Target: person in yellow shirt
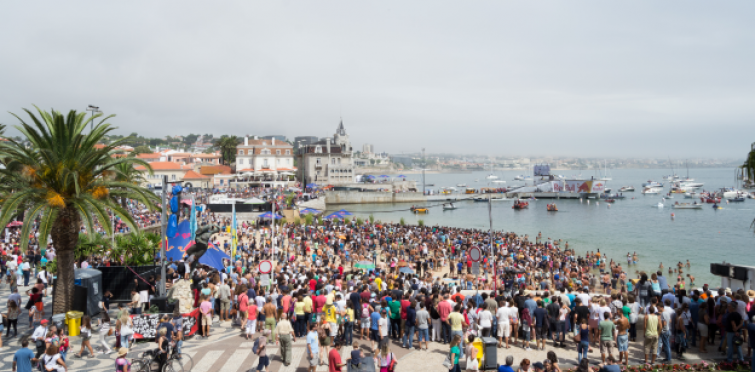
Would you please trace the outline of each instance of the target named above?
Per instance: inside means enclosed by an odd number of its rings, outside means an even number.
[[[449,314],[447,322],[451,325],[451,338],[458,334],[461,338],[461,354],[460,356],[463,360],[464,356],[464,337],[463,328],[469,325],[464,319],[463,315],[461,313],[461,304],[457,303],[454,308],[454,311]]]
[[[378,276],[375,280],[375,282],[377,286],[378,291],[382,291],[382,285],[381,287],[382,281],[383,280],[379,277]]]

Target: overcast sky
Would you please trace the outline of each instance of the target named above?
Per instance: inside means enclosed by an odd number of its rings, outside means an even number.
[[[0,123],[15,124],[17,120],[8,114],[35,105],[62,110],[85,109],[88,104],[99,105],[125,135],[133,131],[146,136],[193,133],[328,136],[334,133],[341,115],[356,150],[369,141],[377,150],[395,153],[419,151],[517,155],[672,157],[744,157],[755,138],[755,2],[749,1],[457,1],[155,1],[66,1],[5,2],[0,13]]]

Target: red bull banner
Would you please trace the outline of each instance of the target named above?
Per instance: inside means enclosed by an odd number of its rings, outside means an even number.
[[[577,180],[567,180],[565,187],[565,192],[574,193],[601,193],[605,192],[605,186],[606,186],[604,181],[594,180],[585,181]]]

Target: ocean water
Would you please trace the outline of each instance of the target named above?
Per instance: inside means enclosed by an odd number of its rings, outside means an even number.
[[[623,194],[628,197],[611,204],[596,200],[556,200],[559,212],[547,212],[546,206],[552,199],[530,201],[529,209],[518,211],[512,209],[512,201],[493,202],[492,215],[493,229],[528,234],[533,238],[541,231],[544,238],[563,239],[582,256],[587,251],[600,250],[626,267],[626,253],[638,252],[638,265],[629,267],[629,274],[633,277],[636,270],[656,270],[662,261],[665,274],[668,267],[689,260],[696,287],[708,282],[712,286],[720,286],[720,279],[709,273],[709,263],[723,261],[744,265],[755,265],[755,235],[751,226],[755,215],[755,199],[748,199],[742,203],[722,204],[723,210],[714,210],[707,203],[702,210],[676,210],[670,206],[675,202],[693,202],[679,194],[672,194],[674,198],[665,201],[666,207],[661,209],[654,206],[661,201],[661,195],[644,195],[640,193],[642,183],[651,180],[664,183],[665,193],[670,189],[663,176],[671,174],[671,170],[655,169],[620,169],[609,171],[613,180],[606,183],[616,193],[621,186],[634,186],[637,191]],[[488,204],[461,200],[454,211],[443,211],[439,202],[428,203],[430,214],[416,215],[408,211],[412,204],[372,204],[339,206],[363,218],[373,215],[376,220],[398,222],[402,217],[407,224],[417,224],[420,219],[427,225],[437,225],[489,229]],[[487,187],[486,172],[427,174],[424,180],[435,185],[434,190],[463,183],[475,188]],[[722,187],[737,186],[734,169],[690,169],[690,177],[705,184],[701,190],[716,190]],[[510,186],[523,184],[512,179],[525,171],[500,171],[493,173]],[[566,171],[552,171],[569,177],[580,172]],[[582,171],[584,177],[596,176],[593,171]],[[411,175],[409,179],[418,180],[421,188],[421,175]],[[685,178],[687,170],[682,170],[679,175]]]

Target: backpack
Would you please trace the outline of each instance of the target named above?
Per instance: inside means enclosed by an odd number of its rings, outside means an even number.
[[[252,352],[256,355],[259,353],[260,349],[260,338],[258,337],[254,342],[252,349]]]
[[[369,305],[367,304],[362,304],[363,309],[362,312],[362,318],[368,318],[370,317],[369,310]]]

